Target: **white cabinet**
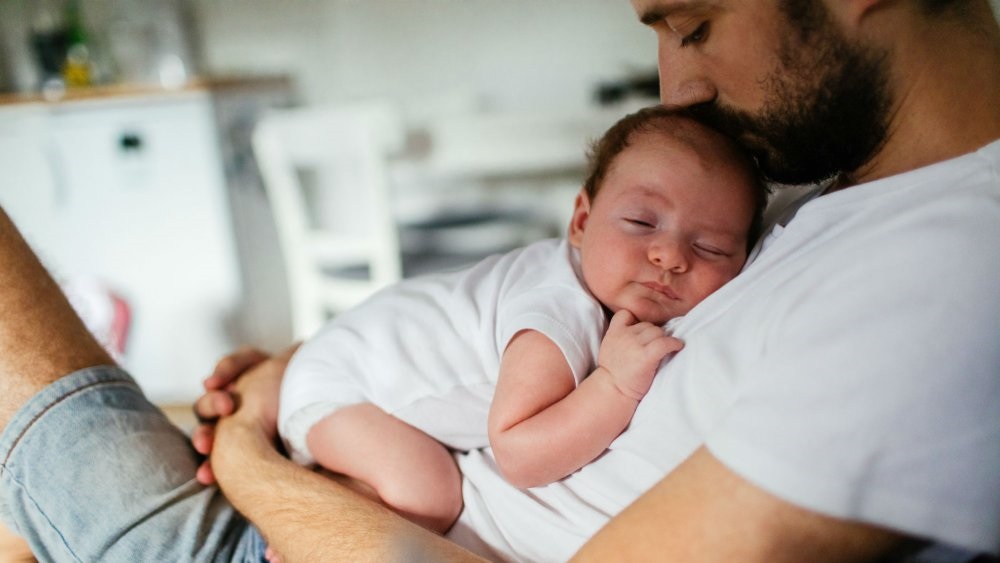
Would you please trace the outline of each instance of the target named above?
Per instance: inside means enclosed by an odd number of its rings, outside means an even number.
[[[123,363],[155,402],[186,402],[197,395],[202,379],[220,355],[234,347],[228,327],[240,304],[240,279],[211,96],[206,92],[195,91],[161,96],[72,102],[54,105],[13,105],[0,109],[0,201],[57,279],[82,276],[96,278],[122,296],[131,306],[132,322]]]
[[[48,113],[40,105],[0,107],[0,202],[8,213],[17,220],[23,235],[30,241],[50,239],[53,235],[56,225],[51,216],[57,197],[51,162],[50,146],[47,133]]]

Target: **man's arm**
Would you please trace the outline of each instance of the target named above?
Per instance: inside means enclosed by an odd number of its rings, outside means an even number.
[[[762,490],[732,472],[702,447],[676,469],[616,517],[580,550],[573,561],[642,561],[646,560],[715,562],[772,563],[811,561],[820,563],[874,561],[885,559],[909,545],[906,537],[882,528],[828,517],[790,504]]]
[[[212,460],[214,473],[225,495],[242,514],[255,524],[285,563],[300,561],[403,561],[414,560],[453,561],[480,561],[477,557],[439,536],[405,520],[383,506],[330,479],[296,465],[278,454],[274,446],[274,419],[277,393],[285,363],[279,360],[267,360],[242,377],[234,388],[239,406],[234,414],[221,420],[216,428]]]
[[[59,287],[41,264],[4,211],[0,208],[0,426],[4,428],[13,415],[27,400],[52,382],[77,370],[99,365],[113,365],[113,361],[92,336],[72,308]]]
[[[888,530],[827,517],[786,503],[735,475],[702,448],[614,519],[582,548],[575,559],[581,561],[623,560],[781,562],[786,561],[849,562],[882,559],[907,545],[906,538]],[[274,451],[274,403],[285,362],[269,360],[247,373],[237,385],[240,406],[236,414],[220,421],[212,458],[223,490],[234,505],[255,524],[286,562],[336,560],[397,560],[472,561],[477,557],[442,538],[412,524],[348,488],[291,463]]]

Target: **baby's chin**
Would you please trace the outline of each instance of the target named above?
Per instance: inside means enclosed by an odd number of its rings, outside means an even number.
[[[636,318],[638,322],[646,322],[657,325],[663,325],[674,318],[683,316],[688,312],[689,308],[685,307],[664,307],[659,304],[641,304],[638,306],[626,307]]]

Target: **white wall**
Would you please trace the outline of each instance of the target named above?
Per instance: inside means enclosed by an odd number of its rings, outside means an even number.
[[[596,82],[656,68],[655,37],[638,23],[628,0],[256,0],[195,0],[204,57],[210,69],[292,71],[307,102],[327,101],[382,94],[401,100],[463,90],[481,92],[488,106],[502,108],[582,107],[590,102]]]
[[[589,103],[595,82],[655,68],[655,37],[637,22],[628,0],[192,0],[201,27],[202,49],[210,70],[256,70],[292,72],[306,102],[332,101],[372,95],[387,95],[403,101],[449,91],[476,91],[484,96],[486,105],[499,108],[579,108]],[[990,0],[995,10],[1000,14],[1000,0]]]
[[[406,99],[462,90],[482,92],[488,105],[504,108],[568,106],[571,110],[587,103],[595,81],[650,69],[655,65],[654,36],[637,23],[627,0],[177,0],[191,3],[200,29],[198,33],[209,69],[219,71],[287,71],[295,77],[306,102],[332,101],[371,95],[386,95]],[[30,0],[0,0],[0,43],[6,55],[6,65],[0,65],[0,85],[18,89],[32,88],[36,78],[30,64],[25,26]],[[84,0],[89,7],[109,3],[105,0]],[[1000,0],[990,0],[995,10],[1000,14]]]

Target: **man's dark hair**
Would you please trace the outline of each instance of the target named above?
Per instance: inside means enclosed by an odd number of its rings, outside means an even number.
[[[826,9],[819,0],[780,0],[779,7],[790,22],[794,23],[801,37],[806,37],[825,21],[827,14]],[[967,0],[917,0],[920,9],[928,16],[945,16],[952,15],[958,17],[964,17],[970,14],[969,7],[971,3]]]
[[[920,3],[924,11],[929,14],[939,14],[951,9],[960,9],[958,7],[968,3],[964,0],[921,0]]]
[[[636,135],[658,133],[683,140],[689,133],[685,132],[682,126],[685,121],[695,123],[699,121],[686,109],[657,105],[644,108],[624,117],[607,130],[604,135],[592,143],[587,153],[588,173],[584,186],[584,190],[591,201],[596,197],[615,158],[634,141]],[[713,129],[729,146],[733,154],[744,162],[739,163],[744,166],[752,183],[754,202],[754,213],[747,238],[749,251],[760,234],[763,226],[763,213],[767,203],[769,190],[762,180],[753,161],[738,144],[728,136]],[[698,127],[708,127],[699,123]]]

